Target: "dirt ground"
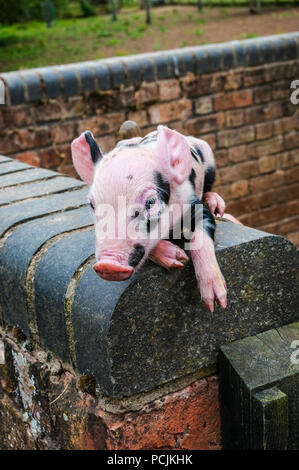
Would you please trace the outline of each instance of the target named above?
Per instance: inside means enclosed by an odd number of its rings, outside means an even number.
[[[184,7],[175,7],[178,12],[179,24],[174,24],[164,35],[161,31],[158,38],[155,31],[146,33],[146,37],[133,41],[130,45],[130,39],[126,45],[126,50],[134,50],[135,53],[152,51],[155,44],[161,39],[162,43],[161,49],[169,49],[208,43],[223,42],[233,40],[299,31],[299,7],[294,8],[284,7],[265,7],[259,14],[251,15],[247,7],[231,8],[206,8],[203,15],[199,15],[196,8],[192,6],[186,6]],[[173,19],[173,13],[174,7],[161,7],[155,10],[155,14],[158,15],[168,13]],[[106,57],[108,57],[107,52],[111,54],[111,50],[104,52]],[[201,18],[205,19],[204,22],[196,21]],[[194,27],[197,22],[198,28]]]

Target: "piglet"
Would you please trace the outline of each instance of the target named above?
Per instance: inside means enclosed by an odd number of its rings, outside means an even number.
[[[121,281],[127,279],[149,258],[156,263],[168,269],[181,269],[188,258],[184,250],[169,240],[183,236],[188,250],[191,255],[201,297],[210,311],[214,310],[215,300],[224,308],[227,304],[226,285],[215,255],[214,243],[215,225],[214,215],[223,215],[225,206],[223,199],[216,193],[211,191],[215,176],[215,166],[213,153],[208,143],[200,139],[185,136],[160,124],[156,130],[143,137],[136,137],[120,141],[112,151],[103,155],[91,132],[86,131],[72,142],[72,157],[74,166],[80,177],[90,185],[89,199],[95,218],[96,246],[96,261],[93,268],[101,278],[111,281]]]

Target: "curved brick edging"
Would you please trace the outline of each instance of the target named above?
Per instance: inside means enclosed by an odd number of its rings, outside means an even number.
[[[154,53],[149,53],[112,59],[107,59],[33,69],[22,71],[4,73],[0,74],[0,79],[5,83],[6,97],[6,104],[17,105],[40,100],[65,96],[69,97],[98,90],[103,91],[122,85],[128,86],[137,84],[142,82],[181,77],[190,72],[196,75],[215,72],[242,67],[250,67],[268,63],[292,60],[299,57],[299,32],[290,33],[246,40],[178,49]]]
[[[92,375],[107,396],[119,398],[146,392],[179,378],[192,381],[197,378],[209,375],[216,370],[217,352],[220,345],[277,326],[298,320],[298,293],[293,289],[298,262],[296,248],[285,239],[228,222],[218,222],[216,236],[217,256],[229,290],[229,304],[226,311],[217,306],[212,316],[200,301],[192,268],[190,262],[182,272],[168,272],[150,262],[146,263],[140,271],[127,281],[116,283],[101,280],[92,269],[94,247],[93,218],[86,202],[87,186],[80,181],[27,165],[20,167],[18,163],[3,158],[0,162],[0,303],[4,323],[17,327],[30,339],[52,353],[80,373]]]

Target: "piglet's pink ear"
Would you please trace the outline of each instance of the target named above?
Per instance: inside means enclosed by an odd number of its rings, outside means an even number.
[[[72,158],[74,166],[81,179],[88,183],[90,185],[92,184],[94,175],[94,165],[102,158],[102,154],[90,131],[86,131],[73,141],[71,145]]]
[[[178,184],[182,184],[189,175],[191,170],[191,155],[188,143],[187,142],[183,135],[165,126],[158,126],[157,149],[158,156],[160,164],[161,164],[165,174],[168,177],[169,181],[174,181]]]

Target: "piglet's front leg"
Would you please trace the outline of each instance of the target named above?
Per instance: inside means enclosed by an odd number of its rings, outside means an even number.
[[[200,292],[202,299],[212,313],[214,310],[214,302],[217,301],[224,309],[227,305],[227,291],[226,284],[219,267],[215,254],[214,244],[212,238],[204,231],[197,228],[194,233],[191,242],[191,255]]]
[[[184,266],[184,262],[188,260],[188,256],[186,255],[185,251],[180,248],[169,241],[165,240],[161,240],[155,248],[150,252],[149,259],[150,259],[157,264],[167,269],[182,269]]]

